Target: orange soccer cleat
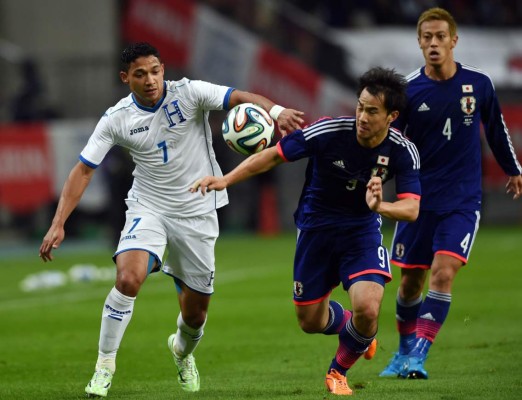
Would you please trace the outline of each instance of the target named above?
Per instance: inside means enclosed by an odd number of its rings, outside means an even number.
[[[330,369],[329,374],[328,372],[325,379],[325,383],[329,392],[336,395],[352,395],[352,391],[348,385],[347,381],[345,376],[341,374],[335,369]]]
[[[378,343],[376,339],[373,339],[373,340],[364,353],[364,358],[367,360],[371,360],[374,356],[376,353],[377,349],[377,345]]]

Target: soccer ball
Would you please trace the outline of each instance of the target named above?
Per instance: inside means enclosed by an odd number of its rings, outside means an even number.
[[[234,107],[228,113],[222,125],[222,135],[227,145],[236,152],[245,155],[250,155],[261,151],[269,146],[274,136],[274,122],[267,112],[261,106],[251,103],[244,103]]]

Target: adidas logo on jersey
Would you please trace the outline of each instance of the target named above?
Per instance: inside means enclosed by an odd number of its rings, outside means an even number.
[[[418,111],[419,112],[428,111],[431,109],[425,104],[427,103],[423,103],[419,106]]]
[[[344,161],[342,160],[336,160],[338,161],[334,161],[333,164],[334,165],[338,167],[343,169],[345,168]]]

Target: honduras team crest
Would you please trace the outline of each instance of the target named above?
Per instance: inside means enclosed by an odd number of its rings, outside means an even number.
[[[460,99],[461,108],[462,110],[465,114],[470,115],[475,111],[476,104],[476,100],[474,96],[465,96]]]

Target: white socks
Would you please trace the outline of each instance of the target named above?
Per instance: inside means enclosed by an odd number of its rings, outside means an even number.
[[[107,297],[103,308],[99,344],[99,353],[96,365],[96,369],[103,368],[108,368],[113,374],[116,369],[115,360],[117,351],[119,347],[126,328],[129,323],[132,316],[133,308],[136,297],[131,297],[121,294],[114,286]]]
[[[177,356],[184,357],[192,353],[195,349],[203,335],[204,331],[205,322],[200,328],[196,329],[189,327],[184,321],[180,312],[178,316],[177,323],[178,330],[177,330],[174,342],[174,349]]]
[[[114,286],[107,297],[103,308],[99,344],[99,354],[95,369],[108,368],[113,374],[116,370],[116,354],[124,334],[126,328],[131,320],[134,304],[136,297],[130,297],[122,294]],[[201,327],[195,329],[187,325],[184,321],[180,313],[177,320],[177,330],[174,342],[174,349],[177,356],[184,357],[190,354],[194,351],[202,337],[204,332],[205,321]]]

